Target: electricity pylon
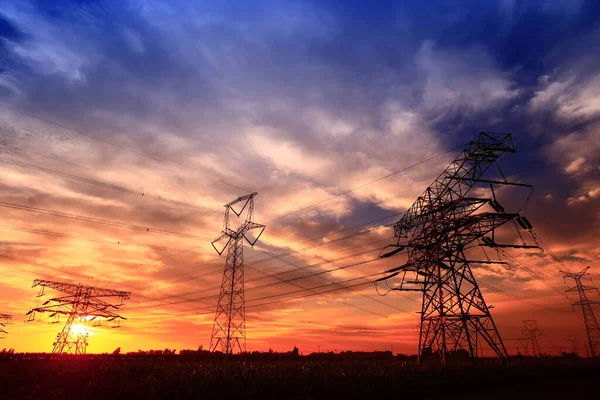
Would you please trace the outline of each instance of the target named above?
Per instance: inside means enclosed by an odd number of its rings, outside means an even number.
[[[258,194],[254,192],[240,197],[225,205],[225,212],[222,233],[212,242],[212,246],[220,256],[227,249],[226,261],[215,316],[210,345],[210,351],[216,351],[219,346],[223,353],[230,354],[237,352],[246,352],[245,298],[244,289],[243,243],[245,239],[253,247],[265,229],[265,225],[258,224],[253,222],[254,212],[254,197]],[[230,226],[230,210],[239,218],[247,208],[247,213],[243,223],[233,231]],[[255,238],[250,238],[248,232],[257,229],[261,230]],[[216,245],[224,241],[224,245],[220,248]],[[236,207],[243,205],[237,212]]]
[[[523,320],[524,325],[524,329],[521,331],[524,336],[524,341],[527,341],[528,344],[531,344],[532,354],[535,358],[541,356],[541,350],[539,344],[538,337],[543,334],[543,330],[537,328],[537,320]]]
[[[437,353],[445,365],[449,353],[466,352],[472,358],[478,357],[479,345],[485,343],[499,358],[507,358],[508,354],[470,267],[471,263],[492,263],[491,259],[483,262],[470,259],[464,254],[467,246],[480,240],[486,246],[498,248],[505,247],[537,248],[537,246],[497,244],[494,239],[495,229],[514,220],[525,229],[531,229],[531,224],[517,213],[507,213],[497,200],[494,191],[494,185],[513,185],[531,188],[531,185],[501,181],[480,179],[490,166],[503,154],[516,152],[510,134],[502,134],[481,132],[477,140],[469,143],[459,155],[425,191],[394,226],[396,242],[382,250],[381,258],[405,252],[409,253],[406,264],[390,269],[380,281],[386,280],[389,286],[389,279],[399,275],[400,282],[389,289],[422,292],[421,323],[420,327],[418,360],[431,353]],[[478,197],[471,189],[482,183],[488,185],[489,197]],[[494,212],[475,212],[485,205],[489,205]]]
[[[53,323],[60,323],[60,316],[66,316],[66,321],[62,330],[58,333],[57,338],[53,345],[52,353],[81,355],[86,353],[88,334],[86,330],[87,323],[96,320],[96,327],[102,318],[112,321],[116,321],[117,328],[121,319],[126,319],[117,313],[124,301],[130,298],[130,292],[57,282],[35,279],[31,287],[41,287],[37,298],[43,297],[45,288],[49,288],[65,294],[66,296],[51,298],[45,301],[41,306],[34,308],[27,313],[29,322],[35,319],[35,314],[49,312],[49,316],[54,319]],[[114,304],[108,303],[105,298],[117,297],[118,302]]]
[[[0,313],[0,339],[4,339],[6,334],[9,333],[4,329],[9,322],[11,320],[12,316],[8,314],[4,314]]]
[[[521,355],[528,356],[529,356],[529,339],[527,338],[517,338],[517,350],[519,354],[521,354],[521,350],[523,350],[523,354]]]
[[[600,328],[598,322],[591,306],[594,304],[600,304],[598,301],[591,301],[587,298],[586,291],[598,289],[595,287],[584,285],[581,281],[582,277],[590,274],[586,272],[591,268],[589,266],[577,273],[561,270],[565,278],[571,278],[575,280],[576,286],[565,291],[568,292],[577,292],[579,296],[579,301],[573,303],[573,306],[577,305],[581,306],[585,323],[588,340],[588,344],[591,357],[600,356]]]
[[[567,342],[568,342],[570,346],[571,352],[575,354],[579,354],[578,345],[578,340],[577,340],[575,335],[568,335]]]

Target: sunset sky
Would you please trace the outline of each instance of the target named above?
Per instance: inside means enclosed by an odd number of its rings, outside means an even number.
[[[391,225],[454,158],[462,145],[482,131],[511,132],[517,152],[500,158],[503,174],[514,181],[534,184],[536,190],[524,213],[542,238],[571,271],[590,266],[600,282],[600,6],[597,1],[482,1],[374,2],[277,1],[212,2],[123,0],[119,1],[4,1],[0,3],[0,233],[0,312],[14,315],[0,346],[21,351],[49,351],[60,326],[44,316],[26,324],[25,312],[36,306],[37,289],[30,288],[36,278],[132,291],[121,314],[129,319],[118,329],[90,327],[89,352],[134,351],[140,349],[194,349],[208,346],[224,261],[209,244],[221,231],[225,203],[256,190],[255,221],[268,226],[255,248],[245,247],[248,350],[291,350],[295,344],[301,351],[382,350],[415,354],[420,296],[409,292],[379,296],[373,283],[319,295],[321,291],[344,287],[332,283],[357,278],[345,286],[368,282],[362,278],[402,264],[402,255],[301,279],[307,274],[371,260],[394,239]],[[475,277],[513,297],[481,288],[510,354],[514,354],[524,320],[535,319],[544,333],[539,343],[548,354],[568,349],[567,335],[576,335],[582,351],[586,335],[581,314],[561,292],[574,283],[564,281],[558,263],[545,252],[515,249],[508,252],[548,284],[519,267],[475,266]],[[501,197],[515,210],[529,194],[520,189],[501,190]],[[514,230],[503,231],[507,241],[518,243]],[[496,170],[490,170],[489,179],[502,178]],[[588,292],[591,299],[600,300],[597,292]]]

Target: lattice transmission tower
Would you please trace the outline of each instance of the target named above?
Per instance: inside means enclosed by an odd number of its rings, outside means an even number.
[[[567,342],[569,343],[571,352],[575,354],[579,354],[579,351],[578,346],[579,342],[576,337],[575,335],[568,335]]]
[[[527,343],[527,348],[529,348],[529,344],[531,347],[533,357],[538,357],[542,354],[538,338],[543,334],[543,330],[539,329],[537,326],[537,320],[524,320],[524,328],[521,332],[524,336],[523,341]]]
[[[422,292],[418,357],[419,363],[429,354],[437,354],[445,364],[449,355],[467,354],[474,359],[482,350],[481,345],[486,344],[499,358],[507,358],[508,354],[472,271],[470,264],[496,263],[507,264],[501,261],[479,261],[468,258],[464,251],[469,247],[479,245],[498,249],[504,247],[537,248],[538,246],[499,244],[495,242],[495,230],[508,222],[518,222],[523,229],[530,230],[531,226],[528,220],[517,213],[508,213],[496,198],[494,187],[498,185],[511,185],[532,188],[531,185],[509,182],[505,180],[489,180],[481,179],[490,166],[497,165],[497,159],[505,153],[515,153],[510,134],[487,133],[481,132],[476,141],[470,142],[458,156],[424,192],[394,226],[395,243],[383,249],[380,257],[388,257],[406,252],[408,257],[405,264],[387,271],[387,275],[378,281],[386,281],[390,290],[413,291]],[[477,185],[485,185],[487,192],[471,190]],[[479,209],[486,205],[490,206],[489,213]]]
[[[120,320],[126,320],[118,312],[124,301],[130,298],[130,292],[109,289],[36,279],[31,287],[40,287],[38,298],[45,296],[45,289],[49,288],[67,295],[47,299],[41,306],[34,308],[27,313],[29,321],[35,320],[36,313],[50,313],[49,317],[53,319],[53,323],[60,323],[60,317],[66,317],[66,321],[62,329],[58,334],[51,353],[80,355],[86,353],[88,342],[87,324],[93,322],[98,327],[103,319],[109,322],[114,322],[114,327],[120,326]],[[111,303],[106,300],[112,298],[116,298],[116,303]]]
[[[210,351],[215,351],[219,348],[224,354],[231,354],[235,352],[246,352],[246,336],[243,247],[244,239],[250,246],[254,246],[265,229],[265,225],[254,223],[254,199],[257,192],[239,197],[226,205],[222,232],[212,243],[213,248],[221,255],[227,250],[225,266],[218,300],[210,343]],[[234,213],[236,217],[243,221],[235,230],[231,228],[230,211]],[[255,237],[250,237],[249,232],[253,230],[259,230]],[[247,209],[245,219],[241,214]]]
[[[6,314],[0,313],[0,339],[4,339],[8,333],[5,329],[7,325],[12,318],[12,316],[8,314]]]
[[[526,356],[529,356],[529,338],[523,337],[516,339],[517,343],[517,350],[518,354]]]
[[[570,278],[575,280],[576,286],[565,291],[568,292],[577,292],[580,300],[572,304],[574,306],[579,305],[582,309],[587,334],[589,350],[591,357],[600,356],[600,328],[597,320],[591,305],[600,304],[600,302],[594,301],[590,301],[587,297],[586,292],[592,290],[597,290],[597,288],[595,287],[584,285],[581,280],[585,275],[590,276],[591,275],[587,272],[590,268],[589,266],[577,273],[573,273],[568,271],[560,271],[563,273],[565,278]]]

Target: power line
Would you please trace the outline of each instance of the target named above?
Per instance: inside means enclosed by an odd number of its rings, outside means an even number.
[[[0,229],[43,235],[63,238],[67,238],[92,242],[114,245],[125,246],[131,246],[149,248],[155,250],[178,252],[182,251],[184,249],[163,246],[143,244],[130,242],[126,242],[118,240],[112,240],[101,238],[83,236],[53,231],[21,227],[0,224]],[[193,251],[194,253],[204,255],[212,255],[213,253]]]
[[[66,126],[30,113],[5,104],[0,103],[0,107],[1,107],[40,121],[59,128],[85,137],[89,139],[109,145],[158,162],[170,164],[184,170],[196,173],[198,172],[183,165],[164,158],[155,156],[103,139],[97,137],[93,135]],[[212,182],[220,183],[229,187],[248,192],[248,190],[226,182],[220,179],[218,180],[202,176],[201,179]]]
[[[563,311],[539,305],[526,299],[523,299],[516,295],[512,294],[480,281],[479,280],[481,286],[485,287],[494,292],[514,299],[530,305],[544,309],[561,312]],[[266,303],[247,306],[247,308],[252,308],[271,304],[275,304],[306,297],[316,296],[314,295],[324,294],[335,291],[349,289],[363,285],[374,283],[371,281],[346,287],[305,295],[292,298],[284,299]],[[352,280],[357,280],[363,278],[371,277],[376,275],[380,275],[382,273],[375,273],[375,274],[343,281],[333,284],[328,285],[333,285],[345,283]],[[205,307],[203,308],[194,308],[183,310],[175,311],[175,313],[199,310],[207,310],[212,307]],[[173,313],[166,313],[164,314],[152,314],[146,315],[146,317],[163,316],[167,317]],[[189,314],[188,316],[203,315],[211,314],[215,311],[210,311],[206,312]],[[305,291],[312,290],[317,288],[308,288],[302,290]],[[248,301],[255,301],[263,299],[261,298],[250,300]],[[282,294],[280,295],[290,294],[289,293]]]
[[[177,232],[135,225],[127,224],[115,221],[106,220],[93,217],[84,216],[64,213],[62,212],[22,205],[0,201],[0,207],[4,207],[23,211],[34,212],[40,214],[71,219],[81,221],[116,227],[125,228],[133,230],[149,232],[194,239],[209,240],[209,239],[193,235]]]
[[[186,249],[184,249],[173,254],[170,254],[150,261],[145,263],[141,263],[134,266],[131,268],[136,268],[150,264],[157,261],[161,261],[175,256],[190,252],[194,250],[203,247],[201,245],[193,247]],[[151,285],[141,284],[141,285],[130,287],[129,289],[147,288],[159,286],[164,286],[162,285]],[[188,276],[185,280],[194,279],[191,274],[185,273],[183,274],[177,274],[180,276]],[[169,283],[178,283],[176,280]],[[221,269],[218,273],[222,272]],[[215,274],[211,273],[209,274]]]
[[[397,174],[401,173],[425,163],[432,160],[452,152],[457,149],[462,147],[464,145],[460,145],[451,149],[428,158],[398,170],[379,178],[345,191],[336,195],[301,208],[291,212],[285,214],[275,218],[266,223],[271,223],[306,210],[334,199],[345,195],[365,187],[372,184],[388,178]]]
[[[279,276],[288,274],[294,271],[285,271],[275,274],[267,274],[263,271],[247,266],[257,272],[261,273],[265,277],[256,277],[245,282],[247,283],[273,277],[281,281],[280,283],[288,283],[297,287],[304,288],[295,282],[295,280],[304,279],[308,277],[317,276],[320,278],[325,279],[324,274],[330,272],[340,269],[344,269],[348,267],[346,266],[327,271],[319,271],[315,273],[300,277],[285,280]],[[325,261],[315,265],[310,265],[305,269],[309,270],[322,265],[337,262],[349,258],[369,253],[377,249],[369,249],[369,250],[354,254],[348,255],[332,260]],[[170,295],[159,298],[149,299],[149,301],[154,302],[161,301],[170,298],[181,298],[185,296],[197,292],[193,291],[191,292]],[[370,300],[399,311],[406,312],[405,310],[370,297],[366,295],[361,295]],[[362,308],[344,301],[341,301],[351,307],[376,315],[384,317],[384,315]],[[359,247],[381,242],[386,239],[381,239],[376,241],[368,243]],[[212,273],[206,273],[201,276],[206,276],[221,273],[221,271],[216,271]],[[212,288],[207,288],[203,290],[210,290],[217,289],[220,287],[216,287]],[[262,285],[262,287],[273,285],[278,283],[269,283],[271,284]],[[286,261],[287,265],[295,266],[297,265]],[[298,267],[297,270],[300,271],[305,268]],[[190,301],[190,299],[185,299],[185,301]]]
[[[269,222],[275,221],[298,212],[302,211],[311,207],[325,202],[372,184],[409,169],[446,154],[455,150],[456,149],[452,149],[434,156],[390,174],[359,186],[352,189],[332,197],[295,211],[272,220]],[[298,252],[293,250],[285,254],[258,260],[258,262],[263,262],[272,259],[284,257]],[[391,215],[375,221],[380,221],[400,214],[402,213],[395,213]],[[311,248],[318,247],[325,244],[313,245],[299,251],[304,251]],[[327,243],[328,244],[347,239],[355,235],[350,235],[348,236],[337,240],[333,242]],[[312,238],[299,243],[316,240],[318,238]],[[356,227],[342,229],[341,231],[343,231],[356,228]],[[365,231],[358,234],[368,233],[371,231]],[[365,224],[358,226],[364,226]]]
[[[341,290],[348,290],[360,286],[373,283],[372,281],[362,283],[335,289],[284,299],[274,301],[266,303],[249,305],[245,308],[252,308],[285,302],[297,299],[319,295]],[[492,291],[497,293],[536,307],[549,310],[562,312],[563,311],[552,308],[539,305],[526,299],[523,299],[516,295],[507,292],[479,280],[480,285]],[[262,300],[268,297],[272,297],[281,296],[298,292],[313,290],[328,286],[337,285],[374,276],[382,274],[379,272],[373,274],[329,284],[280,294],[268,296],[261,298],[249,300],[250,301],[255,301]],[[152,314],[146,315],[146,317],[163,316],[168,316],[174,313],[182,313],[199,310],[199,311],[212,309],[212,311],[189,314],[189,316],[213,314],[214,310],[214,307],[206,307],[202,308],[194,308],[176,311],[164,314]]]
[[[276,304],[293,300],[315,296],[343,290],[349,290],[353,288],[373,283],[372,281],[371,281],[361,283],[332,289],[316,293],[311,293],[290,298],[282,299],[265,303],[249,305],[245,308],[254,308],[266,305]],[[312,290],[329,286],[338,285],[345,283],[362,279],[366,279],[377,275],[381,275],[381,271],[370,275],[363,276],[325,285],[310,288],[302,289],[296,291],[262,297],[260,298],[249,300],[247,301],[256,301],[274,297],[276,297],[296,293]],[[185,310],[175,311],[176,312],[186,312],[190,311],[212,309],[213,310],[206,313],[195,313],[190,315],[195,315],[212,314],[214,311],[214,307],[207,307],[203,308],[194,308]],[[148,315],[149,316],[157,315],[158,314]]]
[[[502,249],[496,249],[501,253],[507,258],[511,260],[515,264],[527,272],[536,279],[544,284],[562,296],[564,292],[553,285],[531,269],[527,267],[522,264],[517,260]]]
[[[480,280],[478,280],[479,285],[486,288],[491,291],[513,299],[537,308],[544,309],[551,311],[558,312],[562,312],[564,311],[555,308],[544,306],[531,301],[527,299],[522,298],[514,294],[510,293],[498,288],[491,285]]]
[[[331,236],[331,235],[344,232],[365,226],[367,226],[377,222],[380,222],[390,218],[402,215],[405,212],[397,212],[390,215],[363,223],[356,225],[335,230],[325,235],[316,236],[299,242],[293,242],[297,244],[302,244]],[[248,259],[252,258],[259,255],[249,256]],[[279,235],[275,237],[281,238]],[[384,226],[390,226],[389,224]],[[302,249],[297,251],[303,251]]]
[[[63,268],[59,268],[35,262],[29,260],[23,259],[5,254],[0,254],[0,258],[20,263],[38,267],[47,270],[47,269],[52,270],[56,272],[63,273],[67,273],[70,275],[78,276],[89,280],[89,276],[76,272],[69,271],[65,271]],[[34,273],[30,270],[29,272]]]
[[[272,267],[267,270],[284,267],[287,265],[296,265],[280,258],[289,254],[281,256],[267,257],[260,260],[256,260],[246,264],[246,266],[268,277],[263,270],[254,269],[250,266],[273,260],[278,260],[284,262],[286,265]],[[218,271],[207,273],[202,273],[201,275],[193,274],[187,274],[175,275],[178,276],[188,276],[185,278],[179,278],[175,281],[178,283],[187,281],[193,279],[218,274],[222,272],[220,268]],[[338,258],[334,260],[327,261],[314,265],[308,265],[308,268],[312,268],[337,261],[365,253],[359,253]],[[347,236],[341,239],[346,239],[367,232],[373,232],[371,231],[362,231],[355,234]],[[329,245],[336,241],[331,241],[333,242],[322,243],[317,246],[310,246],[310,248]],[[356,247],[360,247],[380,242],[387,239],[379,239],[379,240]],[[166,284],[157,284],[152,286],[154,287],[164,286]],[[289,273],[293,271],[285,271],[279,274]],[[162,259],[173,256],[172,254],[163,258]],[[304,251],[309,248],[298,250],[300,251]],[[374,249],[367,251],[370,252],[374,250]],[[170,297],[176,297],[175,295]]]
[[[374,229],[367,229],[324,243],[319,243],[314,245],[308,246],[298,250],[289,250],[288,253],[278,255],[274,255],[271,257],[253,261],[253,263],[257,263],[265,261],[272,259],[276,259],[288,256],[294,253],[304,252],[304,251],[319,247],[336,243],[347,240],[354,237],[360,236],[374,232]],[[378,222],[401,214],[403,213],[397,213],[371,222]],[[314,238],[302,242],[298,242],[298,244],[316,240]],[[393,226],[393,224],[387,224],[382,227],[389,227]],[[348,229],[345,229],[334,233],[339,233],[344,231]],[[320,238],[328,237],[332,235],[327,235]],[[267,252],[272,254],[269,250]],[[361,225],[364,226],[365,224]]]
[[[220,210],[200,206],[187,202],[171,199],[137,190],[132,189],[124,186],[75,175],[59,171],[36,165],[8,159],[0,157],[0,162],[7,164],[30,169],[71,180],[89,184],[122,192],[155,200],[195,210],[203,211],[220,212]]]
[[[293,271],[283,271],[276,274],[270,274],[255,268],[251,269],[264,275],[263,277],[256,277],[245,282],[247,283],[253,282],[269,278],[273,278],[278,280],[278,282],[273,282],[256,287],[250,289],[266,287],[278,284],[293,282],[297,280],[309,278],[315,276],[320,276],[327,273],[345,269],[359,265],[352,264],[345,266],[339,267],[329,270],[322,270],[298,277],[296,277],[289,279],[284,279],[280,276],[295,272]],[[313,269],[322,265],[340,261],[351,258],[370,253],[378,249],[370,249],[365,251],[344,256],[331,261],[327,261],[314,265],[310,265],[305,269],[308,270]],[[170,298],[188,295],[198,291],[193,291],[187,293],[172,295],[150,299],[151,302],[158,302]],[[205,291],[219,289],[220,286],[202,289]],[[193,299],[186,299],[182,301],[193,301]],[[217,272],[210,274],[216,274]]]
[[[297,250],[290,250],[288,253],[271,257],[267,257],[259,260],[255,260],[246,264],[250,266],[269,261],[283,258],[292,254],[302,252],[316,247],[327,246],[331,244],[338,243],[344,240],[367,233],[373,232],[373,230],[363,230],[336,240],[322,243]],[[203,277],[223,272],[220,268],[219,270],[211,273],[202,273],[201,275],[186,273],[174,275],[172,278],[176,278],[175,281],[168,280],[167,283],[154,285],[151,287],[157,287],[176,282],[182,282],[200,277]],[[394,214],[352,227],[334,231],[326,235],[305,240],[297,243],[300,244],[319,239],[325,238],[334,234],[343,232],[361,227],[393,217],[403,213],[394,213]],[[188,250],[182,250],[182,251],[174,254],[152,260],[146,263],[139,264],[138,266],[147,265],[154,262],[163,260],[185,252]],[[262,255],[263,253],[247,257],[249,259]],[[279,268],[284,266],[273,267],[275,268]],[[273,252],[267,251],[265,252],[273,254],[271,253]],[[149,286],[145,285],[143,287],[147,288]],[[191,248],[192,249],[197,248],[198,246]],[[189,278],[180,278],[184,276]],[[289,265],[287,261],[285,265]],[[286,262],[281,260],[279,261]]]
[[[550,248],[541,238],[539,235],[532,230],[531,229],[530,233],[532,237],[537,244],[542,246],[547,253],[551,255],[551,257],[565,270],[563,271],[571,272],[571,271],[563,262]]]
[[[311,277],[333,272],[336,271],[355,267],[382,260],[380,257],[348,265],[329,270],[321,271],[305,275],[300,277],[296,277],[252,287],[246,290],[246,292],[290,282]],[[210,295],[190,299],[180,300],[172,302],[160,304],[162,306],[192,302],[219,297],[216,295]],[[149,305],[147,306],[142,306],[129,309],[131,310],[136,310],[154,307],[157,305]],[[321,286],[312,289],[319,289]],[[324,286],[333,284],[330,283]],[[309,289],[301,289],[304,290],[311,290]],[[253,301],[252,299],[247,301]]]

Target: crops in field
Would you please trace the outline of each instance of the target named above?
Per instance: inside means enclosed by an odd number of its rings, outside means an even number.
[[[447,367],[421,367],[397,360],[310,360],[306,358],[279,360],[202,360],[173,357],[160,358],[152,357],[92,357],[70,358],[13,357],[0,360],[0,399],[94,399],[127,398],[133,399],[252,398],[304,399],[323,398],[380,398],[384,396],[419,398],[476,398],[480,396],[490,399],[529,395],[572,394],[579,384],[599,375],[600,363],[596,360],[575,360],[517,361],[506,364],[466,365]]]

